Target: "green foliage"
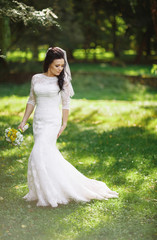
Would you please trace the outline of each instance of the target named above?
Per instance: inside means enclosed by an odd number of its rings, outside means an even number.
[[[0,121],[1,131],[1,143],[0,141],[1,153],[0,161],[1,173],[0,179],[1,187],[1,192],[0,196],[1,212],[0,233],[1,239],[24,240],[32,239],[37,240],[61,240],[65,239],[96,240],[153,240],[156,236],[155,229],[156,189],[156,168],[155,168],[157,153],[156,149],[157,113],[157,93],[152,89],[144,86],[131,84],[123,77],[109,75],[104,77],[104,76],[95,72],[90,73],[91,68],[88,68],[89,74],[77,73],[73,75],[73,85],[76,93],[71,103],[71,109],[67,128],[58,140],[57,145],[64,157],[70,162],[80,171],[88,177],[103,181],[112,189],[119,192],[119,198],[101,201],[94,200],[87,204],[71,202],[69,205],[61,205],[57,208],[43,207],[36,207],[35,202],[26,202],[21,198],[28,192],[27,183],[27,168],[28,160],[33,144],[32,128],[28,129],[25,133],[25,141],[20,149],[10,147],[4,140],[3,133],[5,128],[9,126],[15,127],[21,121],[27,99],[29,94],[30,84],[16,85],[1,85],[0,91],[1,101],[1,117]],[[32,116],[30,120],[32,123]]]
[[[148,58],[154,55],[155,60],[156,62],[155,27],[156,25],[154,20],[154,26],[152,19],[155,12],[152,1],[142,0],[143,1],[132,0],[120,1],[107,0],[109,1],[81,0],[77,1],[71,0],[62,0],[18,1],[0,0],[0,16],[2,19],[2,23],[6,18],[8,23],[2,32],[3,24],[0,23],[0,33],[2,36],[2,54],[4,55],[6,51],[19,49],[27,51],[31,50],[33,59],[37,60],[40,49],[43,46],[60,46],[66,49],[71,59],[73,59],[73,51],[77,49],[83,49],[83,51],[80,59],[86,59],[86,61],[93,61],[102,59],[97,57],[97,52],[98,48],[103,48],[110,57],[110,59],[119,58],[124,61],[126,60],[123,53],[130,50],[135,52],[130,56],[130,60],[139,63],[143,61],[148,62],[153,60]],[[10,32],[12,37],[7,38],[6,34]]]
[[[32,36],[32,29],[36,29],[38,34],[39,34],[39,30],[44,29],[51,28],[49,27],[55,26],[59,27],[59,23],[55,20],[58,18],[53,12],[51,8],[42,9],[41,11],[37,11],[33,6],[29,6],[21,2],[15,1],[8,1],[1,0],[0,3],[0,35],[2,36],[0,42],[0,49],[1,55],[0,57],[4,57],[4,56],[9,48],[14,47],[15,43],[19,45],[20,47],[20,41],[22,38],[22,47],[26,45],[32,47],[32,44],[34,48],[34,52],[36,52],[37,47],[33,40],[33,36],[37,36],[38,35],[34,33]],[[28,40],[28,33],[29,31],[29,36],[31,36],[31,42],[30,44]],[[32,42],[34,43],[33,45]]]
[[[64,48],[68,51],[71,58],[73,57],[72,55],[72,51],[83,42],[84,38],[81,28],[81,27],[76,16],[75,7],[75,1],[71,0],[56,0],[52,2],[51,3],[55,12],[59,17],[58,21],[61,27],[61,31],[59,33],[58,31],[53,34],[53,39],[56,39],[56,43]],[[51,38],[51,45],[52,43],[52,37],[50,36],[47,37],[50,38]]]
[[[42,11],[38,11],[33,8],[35,7],[29,6],[21,2],[16,1],[12,0],[14,1],[1,1],[0,4],[1,4],[0,15],[2,17],[7,17],[11,19],[14,22],[22,21],[24,24],[25,25],[35,25],[48,26],[57,25],[56,19],[58,18],[52,11],[50,8],[44,9]]]
[[[151,71],[152,74],[157,75],[157,64],[153,64]]]
[[[125,50],[121,52],[121,57],[115,59],[114,54],[112,51],[108,51],[104,48],[97,46],[95,49],[91,48],[84,50],[86,49],[74,49],[72,52],[73,61],[80,62],[93,62],[93,60],[96,60],[96,62],[102,62],[102,65],[106,63],[111,63],[112,65],[125,67],[127,63],[128,64],[131,64],[130,65],[134,63],[134,59],[136,55],[136,52],[130,49],[131,50]],[[8,51],[6,56],[6,60],[9,62],[27,62],[27,64],[30,64],[30,69],[32,64],[31,61],[33,61],[33,53],[32,49],[27,47],[27,45],[26,44],[26,48],[23,49],[17,48],[12,51]],[[36,48],[38,52],[37,51],[36,61],[44,61],[45,57],[45,54],[49,46],[48,44],[44,45],[41,45],[38,49]],[[156,59],[155,55],[153,58],[153,56],[146,59],[150,62],[150,63]],[[68,55],[68,59],[70,59],[71,55],[70,56],[68,51],[67,53]],[[31,41],[35,43],[35,39],[33,37]],[[145,58],[141,58],[144,62],[145,65]],[[137,67],[138,69],[138,65],[134,65],[136,69]],[[24,45],[24,41],[22,44]],[[19,66],[19,70],[21,70],[20,68]],[[154,54],[154,52],[151,53]],[[88,56],[87,54],[88,51]],[[140,63],[139,66],[140,68]]]
[[[4,18],[0,18],[0,33],[2,33],[1,35],[0,42],[1,50],[3,50],[2,53],[5,54],[6,54],[7,50],[10,45],[11,39],[10,23],[10,21],[8,17],[2,17]],[[5,56],[0,56],[0,57],[4,57]]]

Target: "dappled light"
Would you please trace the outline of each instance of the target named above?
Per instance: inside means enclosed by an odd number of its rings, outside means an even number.
[[[36,1],[0,0],[0,133],[0,216],[0,239],[5,240],[155,240],[157,235],[156,226],[157,180],[157,51],[156,45],[157,29],[157,4],[155,0],[127,0],[123,1],[73,0]],[[5,130],[10,127],[16,129],[20,126],[24,140],[20,146],[12,146],[17,137],[15,129],[13,136],[9,133],[5,136]],[[106,186],[98,181],[104,182],[114,193],[117,198],[108,198],[113,196],[103,190],[99,192],[99,187],[95,187],[95,182],[100,186]],[[61,118],[59,110],[68,108],[70,103],[69,116],[67,110],[63,111],[62,126],[58,134],[57,143],[56,138]],[[33,107],[28,104],[25,112],[27,102],[36,105],[35,119],[33,114],[25,121],[27,117],[24,112],[29,114]],[[68,195],[72,199],[90,199],[90,193],[93,199],[88,202],[71,200],[67,205]],[[68,83],[64,84],[64,80],[70,80],[75,93],[71,100],[72,90],[68,89]],[[78,171],[85,176],[84,181],[79,176],[75,181]],[[29,122],[29,128],[22,132],[23,125]],[[61,103],[58,107],[60,97],[57,93],[57,88],[61,90]],[[87,187],[84,182],[93,183]],[[34,146],[33,130],[36,141]],[[97,200],[103,195],[104,200]],[[54,102],[53,96],[59,99]],[[68,62],[72,73],[68,70]],[[65,115],[68,115],[68,123]],[[36,180],[32,180],[32,174]],[[37,195],[38,201],[34,201]],[[77,192],[82,194],[81,198]],[[24,201],[28,199],[33,201]]]
[[[76,94],[71,103],[71,110],[69,118],[68,126],[62,135],[58,140],[57,145],[63,156],[77,168],[81,172],[88,177],[103,181],[113,190],[119,192],[120,196],[118,199],[111,199],[107,201],[99,201],[93,200],[89,203],[84,204],[72,202],[66,206],[62,205],[55,209],[47,208],[37,208],[35,202],[27,203],[22,200],[22,196],[27,192],[27,168],[28,158],[33,145],[32,126],[24,134],[25,141],[20,148],[10,146],[6,143],[3,134],[1,138],[1,196],[0,200],[3,205],[2,215],[5,215],[2,226],[3,231],[7,232],[9,227],[9,233],[13,236],[24,233],[26,240],[30,235],[38,238],[40,233],[42,240],[51,239],[52,236],[57,239],[71,238],[72,239],[91,239],[95,240],[97,235],[104,240],[104,236],[110,239],[120,238],[121,234],[126,238],[130,237],[136,239],[148,239],[151,233],[153,237],[154,216],[156,188],[155,185],[155,163],[157,155],[156,146],[157,139],[156,134],[156,113],[156,93],[151,88],[144,86],[134,85],[127,80],[118,76],[114,76],[107,77],[92,75],[82,75],[76,74],[73,79],[73,84]],[[25,84],[8,89],[6,85],[2,85],[1,92],[1,132],[3,133],[5,128],[12,126],[16,127],[20,121],[27,99],[26,88],[29,93],[29,84]],[[32,124],[32,116],[30,121]],[[134,229],[136,236],[132,230]]]

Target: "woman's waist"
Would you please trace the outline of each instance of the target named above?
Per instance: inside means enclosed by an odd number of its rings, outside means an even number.
[[[36,106],[40,107],[44,107],[51,108],[53,106],[54,107],[58,107],[60,103],[60,101],[36,101]]]
[[[36,102],[38,106],[46,106],[44,105],[49,106],[53,105],[56,106],[54,105],[58,106],[60,103],[60,97],[59,96],[55,97],[57,96],[53,97],[49,96],[50,97],[44,96],[40,97],[42,96],[37,96],[36,98]]]
[[[45,111],[49,110],[48,111],[56,110],[55,111],[59,110],[59,106],[60,104],[59,103],[47,102],[48,103],[44,102],[45,103],[41,102],[43,103],[39,102],[39,104],[37,101],[36,105],[36,109],[39,111],[40,110]]]
[[[36,105],[35,112],[34,114],[37,115],[42,115],[51,116],[60,115],[61,113],[59,106],[54,106],[52,105],[51,107],[47,106],[40,106]]]

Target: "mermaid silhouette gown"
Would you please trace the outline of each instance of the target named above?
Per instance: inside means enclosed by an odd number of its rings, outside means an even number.
[[[62,103],[62,109],[69,109],[70,97],[69,91],[70,85],[68,81],[64,83],[64,91],[59,92],[58,80],[57,77],[49,77],[41,73],[32,76],[30,94],[27,103],[32,104],[35,108],[33,120],[33,125],[34,145],[28,161],[28,167],[27,178],[29,191],[23,198],[28,201],[37,201],[37,206],[49,206],[56,207],[60,204],[67,204],[70,200],[87,202],[92,199],[107,200],[110,198],[118,198],[118,193],[109,189],[104,182],[103,182],[88,178],[81,173],[72,165],[66,160],[65,160],[56,146],[57,135],[60,129],[62,121],[62,114],[59,108],[60,103]]]

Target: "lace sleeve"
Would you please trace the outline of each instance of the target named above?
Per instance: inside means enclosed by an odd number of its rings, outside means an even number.
[[[70,102],[71,98],[70,100],[72,86],[71,83],[71,82],[66,81],[64,85],[63,86],[63,90],[61,92],[62,105],[62,109],[70,109]]]
[[[27,104],[32,104],[34,107],[36,103],[36,99],[34,91],[34,77],[32,77],[31,82],[30,94],[28,99]]]

